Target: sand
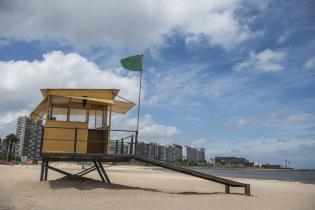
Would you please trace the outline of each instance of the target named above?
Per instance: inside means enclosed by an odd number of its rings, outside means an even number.
[[[78,210],[83,209],[116,209],[143,210],[154,209],[161,210],[174,209],[189,210],[200,209],[218,209],[222,210],[233,209],[264,210],[273,209],[277,210],[288,209],[302,210],[304,209],[315,210],[315,185],[292,182],[287,182],[267,180],[243,179],[233,179],[251,184],[252,196],[247,196],[240,194],[242,191],[232,188],[230,194],[225,194],[223,185],[177,173],[160,171],[154,170],[150,167],[130,166],[116,166],[106,167],[109,177],[114,184],[108,185],[100,182],[96,170],[86,177],[97,179],[97,182],[90,179],[73,181],[63,178],[60,174],[50,171],[47,182],[39,182],[39,174],[40,170],[39,166],[6,166],[0,165],[0,210],[9,209],[74,209]],[[60,164],[57,166],[73,173],[80,171],[80,167],[72,165]]]

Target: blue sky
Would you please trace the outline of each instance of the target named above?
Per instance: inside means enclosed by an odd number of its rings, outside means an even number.
[[[40,99],[39,88],[82,87],[100,88],[117,87],[121,89],[121,95],[136,101],[138,84],[138,73],[124,71],[119,64],[120,58],[139,53],[144,52],[144,86],[142,98],[140,134],[143,140],[165,143],[174,143],[206,147],[207,159],[218,155],[239,156],[246,157],[252,161],[283,164],[288,159],[293,167],[304,168],[315,168],[315,108],[315,5],[314,1],[217,1],[145,1],[137,0],[132,5],[127,1],[98,1],[75,3],[71,1],[56,1],[45,4],[37,1],[0,1],[0,71],[3,76],[0,88],[2,99],[0,103],[0,124],[9,124],[0,127],[0,136],[14,130],[17,116],[27,114]],[[136,108],[126,116],[114,116],[116,127],[135,128]]]

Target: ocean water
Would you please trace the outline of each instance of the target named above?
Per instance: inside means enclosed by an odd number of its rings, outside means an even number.
[[[309,184],[315,184],[315,170],[290,170],[282,169],[278,170],[268,169],[195,169],[195,170],[209,174],[219,176],[239,178],[259,179],[268,180],[275,180],[282,181],[299,182]]]
[[[259,179],[268,180],[288,181],[293,182],[299,182],[309,184],[315,184],[315,170],[300,170],[272,169],[215,169],[197,168],[193,168],[193,170],[199,171],[205,173],[217,176],[237,178]],[[169,171],[169,170],[162,168],[156,168],[153,170],[156,170]]]

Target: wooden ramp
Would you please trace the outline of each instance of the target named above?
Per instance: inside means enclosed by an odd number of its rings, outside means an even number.
[[[218,183],[225,185],[225,191],[226,193],[230,193],[230,187],[244,187],[244,194],[250,196],[250,186],[251,185],[238,182],[223,178],[211,175],[193,170],[182,167],[167,163],[143,157],[137,155],[133,157],[135,158],[134,159],[139,161],[154,165],[171,170],[189,175],[200,178]]]

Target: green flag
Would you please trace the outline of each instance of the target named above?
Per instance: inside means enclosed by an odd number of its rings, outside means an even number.
[[[134,56],[133,56],[121,59],[121,65],[125,68],[129,70],[136,71],[142,71],[142,55],[136,55]]]

